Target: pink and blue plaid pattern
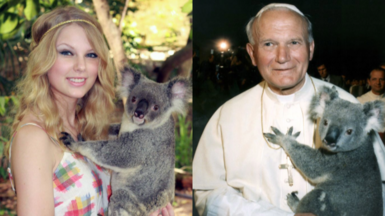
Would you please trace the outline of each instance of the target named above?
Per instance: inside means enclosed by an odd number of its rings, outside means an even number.
[[[90,195],[87,195],[83,197],[76,197],[75,200],[72,200],[70,205],[68,206],[68,210],[65,214],[65,216],[91,216],[91,210],[94,208],[95,204],[96,203],[92,203],[92,201],[94,198],[95,197],[90,197]]]
[[[53,176],[53,180],[54,188],[55,189],[59,191],[66,191],[70,189],[70,187],[81,187],[82,185],[81,181],[77,181],[81,179],[83,175],[79,175],[80,169],[74,165],[77,163],[73,162],[66,161],[62,164],[59,164],[59,165],[55,172]]]
[[[92,163],[91,161],[81,155],[65,152],[62,160],[55,171],[53,177],[53,182],[55,202],[55,216],[91,216],[99,214],[106,215],[108,207],[108,198],[111,192],[109,183],[110,179],[108,172]]]

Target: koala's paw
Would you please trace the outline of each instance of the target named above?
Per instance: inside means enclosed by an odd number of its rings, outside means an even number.
[[[293,127],[290,127],[286,135],[281,132],[276,128],[275,127],[271,127],[273,131],[276,134],[267,133],[263,133],[264,136],[272,143],[277,144],[281,146],[282,146],[284,137],[285,138],[287,138],[291,137],[295,139],[299,136],[300,132],[298,132],[294,134],[292,134],[293,130]]]
[[[79,133],[77,136],[78,142],[80,142],[85,141],[81,134]]]
[[[78,145],[77,144],[70,134],[69,134],[65,132],[61,132],[62,136],[59,138],[63,143],[64,144],[65,144],[67,148],[71,149],[72,151],[76,151]]]
[[[287,197],[287,203],[290,208],[293,212],[296,212],[297,207],[299,203],[299,199],[296,194],[299,192],[295,191],[293,192],[288,194]]]

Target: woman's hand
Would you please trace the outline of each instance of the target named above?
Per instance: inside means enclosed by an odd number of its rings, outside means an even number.
[[[150,214],[149,216],[157,216],[161,214],[163,216],[175,216],[173,208],[171,204],[169,202],[164,208],[160,209],[159,209],[156,211]]]

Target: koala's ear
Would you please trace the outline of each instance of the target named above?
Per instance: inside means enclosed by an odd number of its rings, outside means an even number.
[[[385,124],[384,120],[385,116],[385,103],[381,101],[378,100],[374,101],[368,102],[363,105],[363,111],[367,118],[366,125],[364,129],[365,132],[369,132],[372,130],[379,132],[383,132],[385,128]]]
[[[192,95],[191,84],[190,80],[186,78],[182,78],[178,77],[171,80],[167,83],[167,95],[169,96],[172,106],[171,105],[172,112],[177,112],[183,114],[185,113],[185,110],[187,106],[188,102]]]
[[[126,65],[125,65],[123,70],[121,71],[122,79],[120,90],[120,96],[123,97],[128,97],[129,94],[133,87],[137,84],[138,84],[141,78],[142,77],[140,73],[137,72],[133,69]]]
[[[334,100],[338,99],[339,97],[338,92],[335,86],[331,88],[330,88],[326,86],[321,86],[318,92],[313,97],[311,101],[309,112],[311,121],[314,121],[323,116],[324,111],[327,104]]]

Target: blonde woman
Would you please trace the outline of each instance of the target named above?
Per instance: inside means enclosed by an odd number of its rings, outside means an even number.
[[[75,137],[80,134],[85,140],[104,139],[108,136],[109,115],[114,109],[113,101],[114,95],[114,74],[108,52],[108,48],[104,40],[101,27],[95,19],[86,13],[74,7],[64,7],[52,11],[38,18],[32,28],[32,43],[26,73],[24,78],[17,87],[20,98],[20,107],[13,125],[13,135],[8,149],[11,166],[9,171],[18,199],[17,212],[19,216],[46,215],[106,215],[107,211],[110,179],[109,173],[82,156],[69,152],[63,144],[57,141],[61,131],[65,131]],[[165,215],[173,215],[173,209],[169,205],[161,211]]]

